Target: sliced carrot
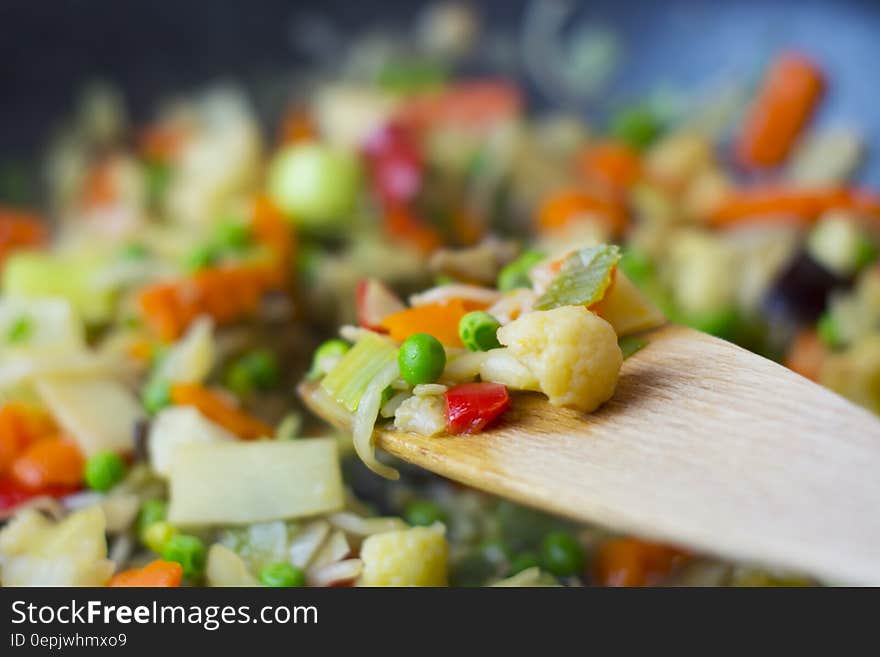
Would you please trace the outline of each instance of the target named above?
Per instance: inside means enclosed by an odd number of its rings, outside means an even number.
[[[175,562],[156,560],[143,567],[123,571],[113,576],[107,584],[108,587],[178,587],[182,581],[183,569],[181,565]]]
[[[285,284],[291,271],[291,262],[295,247],[295,237],[292,225],[270,199],[264,195],[260,195],[254,200],[251,228],[256,241],[267,248],[272,256],[275,274],[279,285]]]
[[[542,232],[551,232],[565,227],[571,223],[587,216],[592,216],[604,223],[613,236],[621,235],[626,228],[628,222],[626,210],[619,201],[606,195],[594,193],[578,189],[567,189],[550,196],[540,207],[537,216],[537,227]]]
[[[265,263],[231,265],[204,269],[192,276],[174,281],[154,284],[140,291],[138,300],[142,314],[149,325],[163,340],[174,340],[183,333],[192,321],[202,314],[210,315],[218,324],[225,325],[252,315],[256,310],[263,294],[272,289],[280,289],[278,264],[272,261]]]
[[[414,96],[403,103],[398,116],[401,123],[417,130],[423,130],[433,126],[450,125],[468,128],[481,129],[487,127],[500,120],[514,116],[521,111],[523,104],[522,92],[513,84],[503,80],[476,80],[461,82],[442,90],[427,92]]]
[[[38,215],[19,210],[0,206],[0,264],[1,266],[6,256],[18,249],[38,247],[44,245],[49,235],[45,225]]]
[[[849,210],[880,221],[880,198],[870,192],[862,190],[837,187],[808,189],[777,186],[762,186],[738,190],[730,193],[727,199],[718,206],[709,218],[710,222],[717,226],[730,226],[758,222],[793,223],[799,225],[810,225],[822,214],[830,210]]]
[[[394,205],[388,209],[385,215],[385,227],[390,236],[407,243],[424,253],[429,254],[441,246],[443,241],[438,231],[416,217],[414,213],[403,205]]]
[[[678,564],[687,557],[686,553],[671,547],[629,538],[609,540],[600,546],[593,563],[593,576],[596,583],[603,586],[623,587],[648,586],[660,583],[673,569]]]
[[[15,402],[10,402],[0,407],[0,475],[4,474],[12,465],[17,456],[34,442],[57,432],[57,428],[50,415],[41,409],[26,404]]]
[[[641,175],[641,161],[637,152],[625,144],[617,142],[606,141],[590,145],[583,149],[577,157],[577,166],[579,171],[589,182],[601,185],[615,192],[623,192],[639,179]]]
[[[825,85],[823,73],[813,62],[801,54],[788,52],[781,55],[773,62],[749,111],[735,145],[737,159],[745,166],[753,168],[764,168],[782,163],[811,117],[823,94]]]
[[[77,445],[67,438],[59,437],[49,437],[37,441],[19,454],[13,462],[11,471],[14,479],[24,487],[34,490],[55,486],[77,486],[82,482],[84,459]]]
[[[416,306],[389,315],[382,320],[381,326],[388,331],[392,339],[401,342],[407,339],[411,335],[418,333],[427,333],[432,335],[446,347],[464,347],[458,332],[458,325],[461,317],[467,313],[477,309],[474,305],[459,299],[452,299],[442,303],[434,303]]]
[[[828,351],[816,331],[812,329],[804,329],[795,338],[785,358],[785,365],[792,370],[813,381],[818,381],[823,362],[828,355]]]
[[[198,384],[174,384],[171,390],[171,399],[174,404],[194,406],[207,418],[227,429],[232,433],[245,440],[267,437],[273,435],[273,428],[238,408],[219,395]]]

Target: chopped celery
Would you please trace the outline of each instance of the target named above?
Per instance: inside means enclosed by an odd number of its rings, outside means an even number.
[[[601,300],[611,283],[614,269],[620,259],[620,249],[614,245],[599,245],[581,249],[567,257],[561,267],[560,272],[551,283],[547,291],[538,301],[535,307],[540,310],[547,310],[567,305],[584,305],[589,306]]]
[[[349,411],[353,412],[357,409],[362,395],[375,376],[389,364],[395,362],[397,357],[397,348],[389,341],[376,335],[368,334],[362,338],[343,356],[335,367],[326,375],[321,384],[325,391]]]
[[[84,319],[89,322],[100,323],[110,318],[113,305],[113,291],[96,284],[97,274],[102,263],[94,258],[73,258],[34,252],[21,252],[13,255],[7,259],[3,272],[2,291],[4,296],[24,298],[51,297],[62,297],[68,300]]]

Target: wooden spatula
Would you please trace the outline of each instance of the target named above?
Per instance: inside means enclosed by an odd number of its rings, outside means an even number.
[[[739,560],[792,568],[838,583],[880,584],[880,421],[865,410],[777,364],[724,341],[683,327],[667,326],[645,334],[649,345],[625,361],[614,398],[592,415],[554,407],[538,394],[517,395],[502,422],[484,433],[468,436],[429,437],[392,431],[376,431],[377,446],[405,460],[465,484],[575,519],[594,522],[625,532]],[[299,391],[308,405],[313,389],[305,385]]]

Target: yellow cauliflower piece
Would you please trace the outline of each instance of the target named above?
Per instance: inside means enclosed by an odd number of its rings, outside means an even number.
[[[360,555],[363,562],[363,572],[358,582],[359,586],[445,586],[447,582],[447,562],[448,548],[442,525],[436,525],[429,527],[418,527],[372,535],[363,542]]]
[[[552,404],[574,408],[586,412],[593,411],[613,395],[623,358],[613,326],[582,306],[563,306],[551,310],[528,313],[498,330],[499,341],[508,347],[511,353],[532,371],[537,378],[542,392],[547,395]]]

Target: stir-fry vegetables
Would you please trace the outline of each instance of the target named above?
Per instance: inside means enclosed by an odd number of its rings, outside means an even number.
[[[781,585],[804,583],[803,577],[740,566],[534,512],[394,462],[376,448],[375,431],[472,441],[503,438],[526,394],[587,414],[613,399],[621,371],[652,347],[645,333],[669,320],[710,332],[767,356],[880,413],[880,196],[858,177],[866,145],[854,128],[812,123],[833,74],[803,52],[781,52],[769,63],[753,99],[724,109],[685,93],[674,103],[660,104],[654,96],[615,100],[607,121],[589,126],[580,106],[541,112],[522,86],[504,77],[475,75],[480,23],[467,7],[443,5],[424,15],[416,40],[404,36],[383,41],[378,49],[356,38],[333,65],[294,79],[277,125],[261,126],[248,100],[236,89],[215,89],[177,100],[128,133],[117,95],[96,90],[69,131],[48,149],[46,198],[31,208],[0,207],[0,583],[5,585],[210,586],[504,586],[704,584]],[[340,433],[306,411],[293,390],[298,389]],[[114,113],[97,133],[87,108]]]

